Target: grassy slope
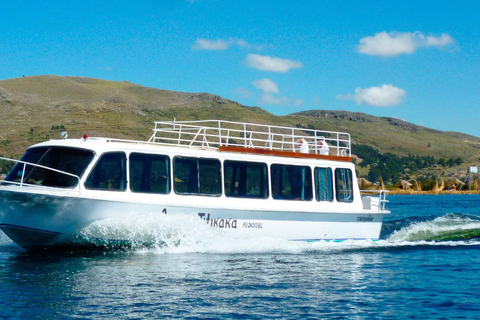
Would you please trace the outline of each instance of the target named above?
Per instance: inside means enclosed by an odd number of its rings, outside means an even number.
[[[175,92],[148,88],[126,82],[115,82],[85,78],[49,76],[36,76],[0,81],[0,109],[2,116],[0,120],[0,153],[9,156],[19,156],[29,144],[43,140],[46,135],[59,136],[59,130],[51,130],[52,126],[65,126],[71,137],[79,137],[86,133],[92,136],[105,136],[118,138],[147,139],[150,135],[154,120],[171,120],[175,117],[180,120],[208,118],[220,118],[233,120],[244,119],[257,119],[262,122],[277,121],[276,117],[261,109],[246,107],[213,95]]]
[[[390,152],[399,155],[408,155],[408,154],[433,156],[437,158],[444,157],[448,158],[460,156],[470,161],[477,161],[480,154],[480,139],[476,137],[461,133],[455,132],[446,132],[415,125],[395,118],[386,118],[376,117],[360,113],[354,113],[342,111],[326,111],[315,110],[298,113],[294,115],[299,118],[299,122],[306,118],[310,121],[314,121],[316,127],[322,127],[328,130],[334,129],[349,132],[352,137],[352,141],[357,143],[370,145],[382,152]]]
[[[0,81],[0,155],[19,157],[30,144],[43,140],[47,134],[58,137],[59,130],[51,130],[52,126],[65,126],[71,138],[81,137],[85,132],[92,136],[103,136],[146,140],[150,136],[153,120],[166,120],[219,119],[287,125],[313,126],[318,129],[350,132],[353,142],[370,145],[384,152],[390,152],[400,155],[414,154],[448,158],[460,156],[466,159],[468,163],[477,163],[480,155],[480,139],[466,134],[451,132],[444,132],[414,125],[397,119],[374,117],[366,114],[341,111],[323,111],[319,110],[307,111],[282,117],[275,116],[258,107],[247,107],[215,95],[204,93],[185,93],[149,88],[127,82],[116,82],[90,78],[47,76],[35,76]]]

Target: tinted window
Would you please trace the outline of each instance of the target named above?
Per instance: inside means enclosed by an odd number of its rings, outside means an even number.
[[[247,162],[237,161],[227,161],[224,162],[224,179],[225,195],[228,197],[251,198],[268,198],[267,164],[262,163]]]
[[[109,153],[103,154],[88,177],[85,183],[85,187],[88,189],[102,190],[121,191],[126,190],[126,155],[122,152],[113,152]]]
[[[61,147],[42,147],[38,148],[33,148],[28,150],[21,159],[23,161],[36,164],[50,168],[62,171],[81,177],[92,160],[95,154],[92,151],[80,149]],[[18,162],[4,181],[21,182],[23,176],[23,183],[55,187],[73,187],[77,185],[78,178],[45,168],[26,165],[24,171],[24,164]]]
[[[353,190],[352,171],[349,169],[338,168],[335,170],[336,190],[336,195],[337,201],[342,202],[353,202]]]
[[[316,185],[315,193],[317,201],[333,201],[333,187],[332,170],[329,168],[321,168],[317,167],[315,170],[315,187]]]
[[[160,155],[135,153],[131,153],[129,157],[130,181],[130,188],[132,192],[152,193],[165,194],[170,192],[170,161],[168,156]]]
[[[210,159],[187,157],[175,157],[174,162],[174,189],[176,193],[181,194],[204,195],[221,195],[221,189],[220,162],[215,159]]]
[[[306,166],[283,165],[275,164],[271,166],[272,195],[275,199],[298,200],[312,200],[312,185],[311,168]]]

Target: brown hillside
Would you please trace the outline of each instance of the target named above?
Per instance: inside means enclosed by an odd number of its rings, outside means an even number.
[[[370,145],[382,152],[391,152],[398,155],[414,154],[448,158],[453,157],[462,157],[469,163],[477,163],[480,156],[480,138],[456,132],[444,132],[415,125],[398,119],[375,117],[367,114],[342,111],[311,110],[285,116],[275,116],[259,107],[248,107],[216,95],[205,93],[190,93],[170,91],[145,87],[127,82],[117,82],[90,78],[50,76],[32,76],[0,81],[0,111],[2,115],[0,119],[0,155],[18,158],[30,144],[44,140],[46,134],[57,138],[62,127],[66,127],[71,138],[80,137],[86,132],[91,136],[103,136],[146,140],[150,136],[153,120],[170,120],[217,119],[289,125],[326,130],[350,132],[354,143]]]

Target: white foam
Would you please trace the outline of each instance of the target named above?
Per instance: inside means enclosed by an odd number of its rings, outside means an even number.
[[[98,221],[93,223],[81,231],[81,235],[88,241],[97,244],[99,239],[106,240],[123,240],[129,243],[131,248],[136,252],[141,253],[146,252],[158,254],[176,253],[270,253],[274,252],[287,253],[321,252],[332,253],[350,250],[378,249],[400,247],[427,246],[461,246],[480,245],[480,239],[457,239],[449,241],[436,241],[431,239],[443,234],[456,233],[461,234],[470,231],[480,230],[480,221],[461,215],[446,215],[427,222],[418,222],[395,232],[388,239],[376,241],[365,240],[325,241],[308,242],[302,241],[290,241],[286,239],[262,237],[257,238],[239,239],[234,238],[222,229],[210,227],[195,214],[187,214],[171,216],[155,213],[149,214],[136,214],[124,219],[117,218]],[[0,246],[17,246],[0,230]]]
[[[135,250],[153,250],[158,253],[187,253],[191,252],[206,253],[250,253],[273,252],[290,252],[294,253],[311,250],[336,250],[360,245],[360,241],[344,241],[340,243],[321,241],[316,242],[290,241],[286,239],[262,237],[243,239],[237,239],[228,234],[224,230],[210,227],[195,214],[189,214],[170,216],[154,214],[137,214],[124,219],[108,219],[95,222],[81,231],[83,237],[94,242],[98,239],[120,239],[130,243]],[[372,241],[363,241],[361,246],[372,246]]]
[[[14,245],[13,241],[2,231],[0,229],[0,246],[7,246]]]
[[[438,240],[443,238],[447,239],[450,238],[456,242],[462,242],[461,240],[467,240],[473,236],[480,235],[480,221],[472,219],[470,217],[462,215],[447,214],[430,221],[418,222],[394,232],[388,239],[391,242],[414,241],[418,242],[419,241]]]
[[[450,219],[440,219],[433,223],[423,222],[399,231],[386,240],[375,241],[363,240],[347,240],[339,242],[327,241],[306,242],[302,241],[290,241],[286,239],[262,237],[257,238],[239,239],[234,238],[221,229],[210,227],[196,215],[190,214],[171,216],[158,216],[158,214],[139,214],[125,219],[112,219],[95,222],[82,232],[85,237],[93,239],[97,238],[106,239],[121,239],[131,242],[134,250],[138,252],[153,252],[158,254],[175,253],[261,253],[269,252],[298,253],[314,251],[327,252],[335,252],[347,250],[378,249],[390,247],[396,247],[426,245],[439,245],[444,246],[480,244],[480,242],[454,241],[435,242],[424,239],[409,239],[411,233],[418,234],[418,230],[428,230],[438,228],[456,228]],[[465,221],[461,220],[456,224],[465,229]],[[480,226],[480,222],[472,222],[472,228]]]

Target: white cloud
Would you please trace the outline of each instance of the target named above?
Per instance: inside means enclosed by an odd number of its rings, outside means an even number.
[[[224,50],[228,49],[229,45],[227,41],[221,39],[215,40],[211,40],[207,39],[197,38],[193,46],[192,47],[196,50]]]
[[[254,86],[262,91],[262,94],[259,101],[259,105],[280,105],[289,103],[289,99],[281,95],[277,84],[273,80],[266,78],[265,78],[251,82]]]
[[[304,100],[302,99],[297,98],[296,100],[295,98],[294,104],[296,107],[300,106],[304,104]]]
[[[406,91],[400,88],[395,87],[391,85],[384,84],[380,87],[360,88],[355,88],[355,94],[342,95],[338,95],[336,99],[343,100],[351,100],[355,101],[357,105],[361,105],[363,103],[367,105],[378,107],[384,107],[395,106],[403,102],[406,96]]]
[[[434,46],[438,47],[445,46],[449,44],[454,43],[453,38],[449,35],[444,33],[439,37],[427,36],[425,39],[426,46]]]
[[[261,97],[261,98],[259,102],[260,105],[280,105],[284,103],[284,99],[281,97],[279,97],[269,93],[264,93]]]
[[[191,47],[195,50],[211,50],[215,51],[226,50],[235,45],[239,47],[246,48],[250,48],[251,46],[249,43],[243,40],[239,39],[232,38],[228,40],[221,39],[213,40],[209,39],[197,38],[195,42]]]
[[[293,105],[297,107],[304,104],[304,99],[294,99],[293,101],[289,98],[281,94],[280,90],[275,82],[267,78],[262,79],[253,81],[252,84],[258,89],[262,91],[260,98],[258,102],[259,105]]]
[[[253,96],[253,93],[249,90],[245,88],[240,87],[235,90],[235,93],[240,95],[245,99],[247,99]]]
[[[247,42],[243,40],[239,39],[237,40],[235,40],[235,44],[239,46],[240,47],[244,47],[249,48],[252,46]]]
[[[264,79],[257,80],[252,82],[255,87],[262,90],[265,93],[274,93],[279,94],[280,92],[278,87],[276,83],[271,80],[267,78],[262,78]]]
[[[296,61],[285,59],[278,58],[267,56],[263,56],[256,54],[248,54],[246,60],[247,66],[260,70],[264,71],[279,72],[286,73],[291,69],[304,67],[300,61]]]
[[[443,33],[440,37],[430,36],[426,36],[420,32],[406,33],[392,32],[388,33],[384,31],[371,36],[362,38],[358,47],[358,51],[363,54],[389,57],[396,56],[400,54],[411,54],[421,47],[441,47],[455,43],[450,35]]]

